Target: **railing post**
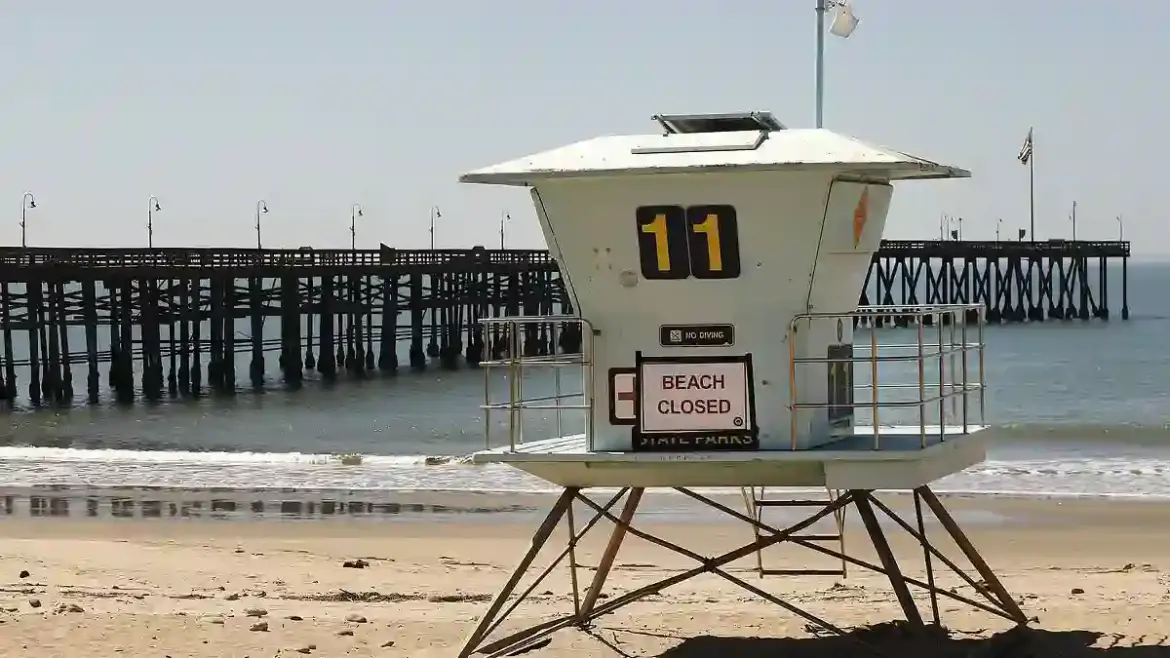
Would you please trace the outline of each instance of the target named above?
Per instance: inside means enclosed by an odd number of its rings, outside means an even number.
[[[558,365],[554,365],[554,392],[556,409],[555,410],[555,418],[556,434],[558,438],[564,436],[562,426],[562,398],[561,367]],[[558,325],[561,323],[552,323],[551,339],[552,357],[555,363],[557,359],[556,350],[559,343],[559,336]]]
[[[946,416],[945,411],[946,403],[945,354],[943,348],[943,313],[936,309],[931,312],[937,324],[937,346],[939,381],[939,433],[940,441],[945,440],[945,420]]]
[[[509,419],[508,423],[509,429],[509,445],[511,450],[515,450],[515,440],[517,419],[516,400],[517,396],[516,385],[518,377],[518,366],[515,358],[514,339],[515,333],[513,329],[514,322],[509,322],[504,326],[507,333],[508,355],[508,370],[509,396],[508,409]]]
[[[871,377],[872,383],[871,390],[873,421],[873,449],[876,450],[880,449],[879,395],[878,372],[878,362],[877,329],[876,324],[870,328],[871,338]]]
[[[962,408],[962,416],[963,434],[967,434],[968,430],[968,397],[969,393],[968,380],[967,348],[968,346],[966,310],[964,310],[960,332],[960,338],[962,342],[962,347],[960,351],[961,360],[962,398],[961,402]]]
[[[791,450],[797,450],[797,415],[798,411],[797,402],[796,359],[795,343],[797,332],[797,324],[799,315],[788,326],[787,337],[789,356],[790,432]]]
[[[490,375],[492,368],[490,355],[491,355],[490,333],[489,328],[486,323],[481,320],[480,323],[483,328],[483,333],[485,337],[485,349],[486,353],[489,357],[486,365],[483,365],[484,379],[484,418],[485,440],[485,449],[491,450],[491,423],[490,419],[491,413],[491,379]]]
[[[516,410],[516,436],[512,438],[512,450],[516,450],[516,443],[524,444],[524,353],[519,335],[521,331],[519,327],[519,322],[512,321],[512,342],[515,346],[512,356],[516,364],[516,398],[511,401]]]
[[[979,311],[979,324],[977,325],[978,355],[978,377],[980,389],[979,391],[980,413],[980,425],[986,424],[985,393],[984,352],[984,307],[980,306]]]
[[[952,385],[948,388],[948,392],[951,402],[951,408],[952,416],[958,416],[959,403],[955,390],[954,381],[958,372],[956,365],[956,355],[955,326],[957,319],[955,310],[951,309],[946,313],[950,319],[948,353],[949,353],[950,369],[952,380]]]
[[[917,329],[917,353],[919,406],[919,420],[920,442],[921,448],[925,449],[927,444],[925,427],[926,413],[925,408],[926,404],[925,381],[924,346],[924,318],[920,313],[916,319]]]

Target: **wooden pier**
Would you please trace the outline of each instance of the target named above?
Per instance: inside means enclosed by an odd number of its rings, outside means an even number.
[[[108,365],[105,381],[115,400],[129,404],[138,394],[147,399],[237,392],[239,360],[244,360],[250,388],[263,389],[268,382],[267,352],[277,351],[280,377],[287,387],[299,388],[307,371],[315,370],[327,383],[343,372],[353,377],[398,371],[397,341],[409,340],[408,363],[414,370],[426,369],[429,356],[447,368],[455,368],[461,355],[474,366],[484,357],[480,318],[504,315],[550,315],[570,312],[555,264],[545,251],[491,251],[481,248],[454,251],[350,250],[161,249],[150,250],[0,248],[0,392],[11,408],[21,396],[31,406],[71,404],[79,391],[92,404],[102,399],[102,365]],[[525,352],[548,353],[551,328],[534,326],[522,342]],[[564,351],[580,350],[571,332],[558,332]],[[74,369],[85,373],[85,386],[74,385]],[[265,327],[268,318],[276,319],[279,328]]]
[[[485,357],[485,341],[479,321],[487,316],[572,314],[573,310],[556,266],[547,252],[536,250],[397,250],[383,246],[377,250],[133,249],[77,249],[0,247],[0,397],[9,407],[93,403],[110,398],[120,402],[234,393],[241,388],[261,390],[277,381],[297,389],[311,370],[323,381],[398,372],[398,342],[406,341],[408,367],[423,371],[434,358],[442,368],[457,368],[461,357],[473,367]],[[885,241],[871,264],[861,303],[887,305],[982,303],[989,322],[1110,319],[1108,267],[1110,259],[1121,259],[1121,318],[1129,318],[1127,269],[1129,242],[1017,242]],[[522,350],[531,355],[579,351],[581,339],[568,326],[557,332],[534,324],[518,339]],[[278,369],[269,371],[268,357],[275,351]]]

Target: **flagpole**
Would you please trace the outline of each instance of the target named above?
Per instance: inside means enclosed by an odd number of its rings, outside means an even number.
[[[1030,197],[1030,233],[1032,241],[1036,241],[1035,224],[1035,208],[1034,185],[1034,166],[1035,162],[1034,151],[1034,130],[1030,128],[1029,137],[1031,144],[1029,159],[1030,185],[1029,187]]]
[[[817,16],[817,22],[815,84],[815,126],[818,130],[823,127],[824,66],[824,45],[825,37],[824,19],[827,9],[825,0],[817,0],[816,12]]]

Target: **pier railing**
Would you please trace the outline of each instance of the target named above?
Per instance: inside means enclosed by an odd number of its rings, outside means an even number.
[[[89,249],[0,247],[0,269],[71,268],[89,270],[133,270],[138,269],[203,270],[294,269],[300,268],[437,266],[458,263],[505,265],[553,266],[553,261],[546,250],[489,250],[484,248],[437,250],[404,250],[385,247],[378,249],[317,249],[310,247],[291,249],[219,248]]]
[[[538,416],[543,427],[552,422],[551,434],[542,434],[538,440],[566,436],[566,422],[583,421],[587,446],[592,450],[593,366],[593,328],[586,319],[569,316],[518,316],[482,319],[486,355],[503,355],[480,363],[485,379],[483,410],[485,429],[485,447],[490,450],[501,444],[493,439],[500,412],[506,414],[507,444],[511,450],[525,441],[524,430],[532,415]],[[577,354],[559,354],[556,348],[562,343],[561,334],[566,331],[579,332],[581,349]],[[505,399],[496,400],[492,390],[503,373],[508,390]],[[531,396],[525,392],[526,379],[539,388],[539,393]],[[533,348],[538,345],[550,346],[543,355]],[[566,369],[573,371],[575,376],[565,377]]]
[[[846,314],[809,313],[796,316],[788,327],[791,436],[792,448],[797,450],[799,410],[824,409],[831,413],[870,416],[841,426],[842,435],[853,435],[855,425],[873,425],[873,449],[881,449],[882,430],[895,425],[916,427],[922,449],[935,440],[944,442],[948,434],[965,433],[984,423],[986,406],[984,363],[984,307],[980,304],[948,304],[901,307],[868,306]],[[821,357],[797,357],[795,340],[798,329],[813,320],[870,321],[880,317],[889,325],[897,318],[907,329],[881,334],[899,339],[911,331],[914,338],[907,342],[879,343],[877,331],[869,330],[868,340],[854,341],[850,353]],[[850,384],[846,398],[813,402],[800,399],[800,372],[808,365],[830,368],[830,378],[841,377]],[[856,392],[868,392],[858,400]]]

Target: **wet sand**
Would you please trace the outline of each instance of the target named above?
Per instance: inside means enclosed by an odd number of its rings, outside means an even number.
[[[338,520],[267,522],[172,520],[3,519],[0,528],[0,657],[43,657],[90,655],[226,657],[297,656],[455,656],[462,641],[525,549],[536,523],[505,514],[443,523],[404,518],[380,522]],[[898,656],[1111,656],[1145,658],[1170,655],[1170,504],[968,498],[946,500],[957,516],[973,518],[967,532],[1042,633],[986,641],[1010,623],[945,599],[939,603],[943,624],[954,632],[951,639],[920,640],[912,649],[899,638],[869,636],[870,643]],[[801,619],[709,574],[661,592],[599,620],[591,631],[565,629],[529,656],[709,658],[865,655],[849,640],[814,638]],[[848,628],[902,617],[886,578],[851,568],[848,576],[756,577],[753,558],[734,563],[729,572]],[[693,561],[635,538],[627,539],[605,592],[610,597],[694,565]],[[748,527],[723,522],[683,523],[650,516],[634,525],[712,556],[751,541]],[[558,568],[516,612],[516,621],[534,623],[574,605],[567,569]],[[794,547],[779,547],[764,553],[768,567],[830,568],[839,563]],[[924,579],[922,552],[910,536],[892,527],[886,531],[907,575]],[[605,521],[578,546],[582,581],[590,579],[609,534]],[[877,561],[855,516],[847,532],[848,552],[862,560]],[[936,563],[938,584],[972,596],[971,588]],[[493,505],[528,507],[533,497],[490,496]],[[556,551],[546,550],[537,562],[537,573],[560,550],[565,530]],[[954,545],[943,543],[941,549],[966,567]],[[346,568],[344,561],[367,561],[366,568]],[[927,619],[931,609],[924,595],[918,601]],[[894,506],[905,510],[906,499],[892,496]]]

